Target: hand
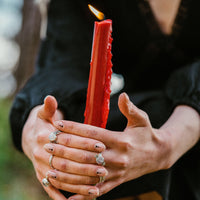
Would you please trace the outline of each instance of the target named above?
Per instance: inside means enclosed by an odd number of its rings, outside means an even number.
[[[162,130],[153,129],[146,113],[139,109],[131,103],[127,95],[122,93],[119,98],[119,107],[122,113],[124,114],[128,121],[126,129],[122,132],[116,132],[88,125],[67,121],[58,121],[54,123],[57,128],[64,132],[78,136],[85,137],[101,141],[106,145],[106,149],[103,153],[104,159],[105,157],[106,166],[105,166],[108,171],[108,175],[106,177],[106,181],[102,184],[98,184],[100,195],[104,194],[123,183],[137,178],[145,174],[149,173],[170,167],[168,156],[170,156],[170,143],[168,139],[165,135]],[[79,195],[75,195],[68,199],[81,200],[90,200],[90,197]],[[93,155],[88,154],[88,160],[92,160]]]
[[[43,148],[44,144],[48,142],[48,136],[50,132],[55,131],[54,125],[53,127],[52,122],[54,120],[62,119],[62,113],[57,110],[57,103],[54,97],[49,96],[47,97],[46,97],[44,101],[44,105],[35,107],[31,112],[24,126],[22,136],[22,147],[24,152],[29,158],[32,162],[36,172],[37,177],[41,184],[42,180],[42,179],[46,177],[46,172],[50,169],[48,164],[48,160],[50,156]],[[60,192],[60,191],[51,186],[47,187],[43,186],[45,190],[52,199],[61,200],[66,200],[66,199]]]
[[[99,182],[99,176],[104,176],[107,172],[102,166],[92,166],[80,163],[85,163],[89,161],[86,156],[89,152],[91,156],[95,152],[101,152],[106,148],[102,143],[98,141],[77,136],[71,136],[68,134],[60,133],[57,139],[58,144],[50,143],[48,137],[51,132],[55,131],[55,127],[52,125],[53,121],[58,120],[63,118],[62,113],[57,110],[57,103],[54,97],[49,96],[44,100],[44,105],[34,108],[30,114],[23,130],[22,142],[23,150],[33,163],[38,180],[42,183],[42,179],[48,176],[51,186],[44,188],[50,197],[57,200],[62,200],[67,199],[60,193],[59,188],[66,191],[84,195],[91,196],[91,198],[96,197],[99,193],[99,189],[93,185]],[[53,167],[58,170],[51,170],[49,163],[49,159],[52,154],[54,155],[52,162]],[[64,155],[62,155],[62,149],[63,145],[67,145],[64,152],[68,152]],[[54,152],[54,146],[57,146],[57,150]],[[101,171],[101,174],[96,174]],[[86,176],[84,175],[88,172]],[[94,156],[93,160],[95,160]]]

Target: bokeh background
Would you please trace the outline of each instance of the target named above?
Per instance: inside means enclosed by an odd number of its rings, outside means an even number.
[[[13,99],[18,90],[23,86],[26,81],[34,71],[34,65],[36,60],[38,48],[41,40],[41,32],[40,34],[41,21],[44,21],[44,13],[47,0],[0,0],[0,200],[40,200],[38,199],[46,200],[50,200],[37,180],[34,173],[33,166],[23,153],[16,150],[12,143],[11,135],[8,118]],[[40,13],[43,9],[43,15]]]

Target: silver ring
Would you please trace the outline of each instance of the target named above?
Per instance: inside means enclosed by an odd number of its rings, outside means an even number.
[[[104,167],[105,163],[104,158],[102,154],[100,153],[98,154],[96,154],[95,158],[96,156],[96,163],[100,165],[103,165]]]
[[[101,177],[100,178],[99,183],[103,183],[105,180],[105,176]]]
[[[54,169],[53,165],[52,164],[53,156],[55,155],[51,155],[49,159],[49,164],[52,169]]]
[[[62,131],[56,130],[58,131],[51,132],[49,136],[49,141],[52,143],[56,143],[57,137],[57,135]]]
[[[47,187],[51,184],[50,183],[47,176],[45,176],[47,177],[42,179],[42,184],[46,187]]]

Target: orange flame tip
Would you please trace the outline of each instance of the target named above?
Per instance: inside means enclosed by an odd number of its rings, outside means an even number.
[[[105,15],[103,13],[99,11],[91,5],[89,3],[88,6],[91,11],[99,20],[103,20],[105,17]]]

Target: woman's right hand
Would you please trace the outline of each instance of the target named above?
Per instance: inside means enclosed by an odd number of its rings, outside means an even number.
[[[45,98],[43,105],[35,107],[31,112],[24,126],[22,136],[22,147],[24,152],[32,162],[38,179],[41,184],[44,177],[52,170],[49,164],[49,159],[53,152],[47,152],[44,147],[49,143],[49,134],[52,132],[57,131],[53,125],[53,121],[63,119],[63,113],[57,109],[57,102],[55,98],[51,96]],[[69,177],[64,180],[59,178],[59,177],[52,179],[50,173],[48,175],[51,185],[47,187],[42,185],[45,190],[52,199],[59,200],[66,200],[66,198],[58,189],[62,189],[69,192],[90,196],[92,200],[92,198],[98,196],[99,190],[94,184],[95,184],[100,180],[97,174],[85,176],[80,175],[81,170],[77,171],[78,168],[84,170],[84,164],[81,164],[77,162],[74,162],[74,165],[69,165],[68,170],[70,170],[70,173],[57,171],[57,174],[62,174],[62,177]],[[74,141],[74,144],[72,144],[74,155],[75,160],[85,156],[85,149],[91,152],[101,152],[105,150],[105,146],[100,142],[96,140],[84,138],[82,137],[72,136],[71,141]],[[69,160],[54,156],[51,164],[57,163],[58,168],[62,169],[63,163],[70,162]],[[57,139],[61,138],[61,134],[64,142],[69,140],[69,135],[60,133]],[[104,167],[97,166],[93,166],[94,171]],[[87,146],[87,142],[94,145]],[[99,149],[99,145],[101,146]],[[86,149],[86,145],[88,149]],[[79,167],[83,166],[82,168]]]
[[[46,138],[46,144],[48,141],[48,134],[55,130],[51,123],[53,119],[62,119],[62,113],[58,111],[54,112],[57,108],[57,104],[56,100],[51,97],[47,97],[44,101],[44,105],[36,106],[38,107],[33,108],[29,115],[29,116],[24,126],[22,134],[22,147],[24,152],[27,156],[32,162],[38,179],[42,184],[42,179],[46,177],[45,171],[46,173],[49,169],[48,163],[48,159],[45,163],[45,159],[50,156],[44,151],[43,147],[45,143],[40,141],[45,141],[45,136]],[[55,188],[51,186],[49,187],[45,187],[42,185],[45,190],[52,199],[61,200],[66,200],[66,198],[62,195],[60,191]]]

